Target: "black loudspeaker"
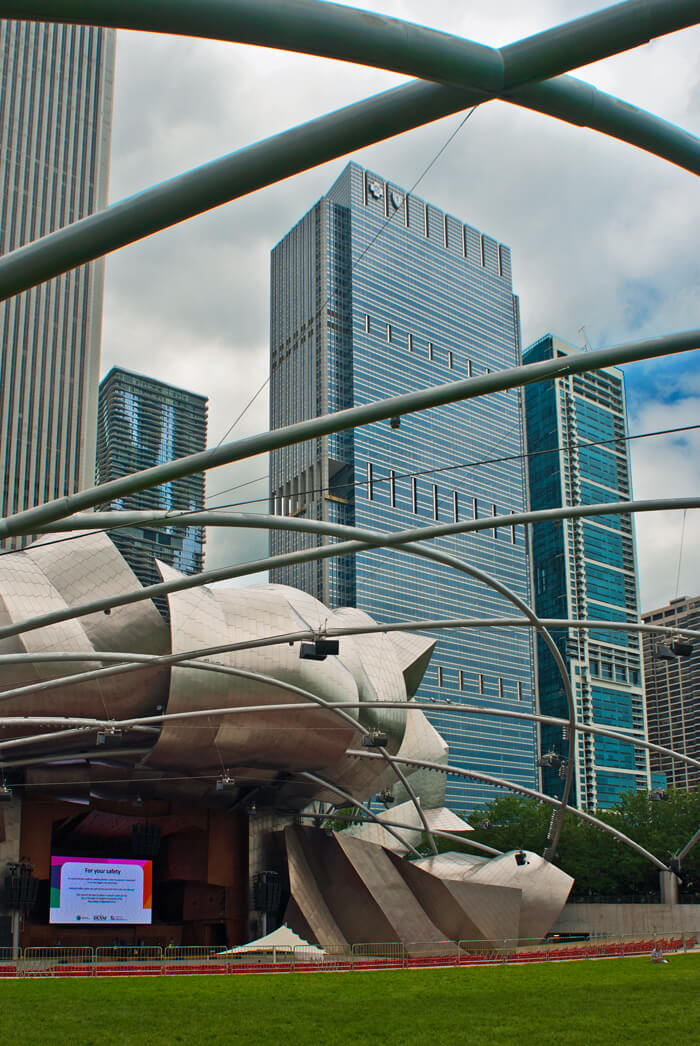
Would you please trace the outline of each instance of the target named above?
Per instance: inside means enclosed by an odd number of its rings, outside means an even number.
[[[141,823],[132,825],[132,850],[135,857],[146,859],[154,859],[158,854],[160,849],[162,833],[159,825],[147,823]]]
[[[39,880],[29,874],[11,874],[5,877],[5,906],[12,911],[18,911],[29,912],[36,902],[39,885]]]
[[[8,949],[12,947],[12,925],[10,916],[0,916],[0,950],[4,949]]]
[[[254,910],[263,913],[274,913],[279,909],[281,902],[281,886],[279,875],[273,871],[264,871],[255,875],[253,881],[253,890]]]

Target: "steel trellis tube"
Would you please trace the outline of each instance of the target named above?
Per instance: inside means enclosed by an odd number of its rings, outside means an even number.
[[[507,586],[480,570],[448,554],[414,544],[402,546],[405,550],[451,567],[482,582],[502,595],[526,616],[537,630],[552,655],[563,682],[569,716],[568,722],[572,745],[575,739],[576,728],[573,695],[567,669],[560,652],[546,628],[542,627],[534,611]],[[552,827],[552,833],[546,855],[549,860],[556,852],[556,847],[561,830],[564,813],[573,782],[574,760],[569,758],[560,807],[561,816],[557,816]],[[5,693],[5,698],[49,689],[75,681],[75,677],[65,677],[60,682],[56,681],[19,688]],[[334,531],[344,534],[358,534],[372,545],[384,542],[384,536],[350,527],[342,527],[335,525]],[[127,669],[126,665],[115,669],[99,669],[89,673],[80,673],[82,680],[99,678],[103,675],[114,675]],[[332,545],[318,551],[330,550],[336,555],[340,546]],[[201,585],[202,574],[193,579]],[[6,631],[0,630],[0,637],[5,635]]]
[[[272,0],[251,0],[247,3],[213,0],[174,4],[169,0],[95,0],[87,6],[82,0],[54,0],[50,5],[34,0],[0,3],[0,13],[11,17],[97,24],[249,43],[358,62],[469,88],[456,106],[446,93],[447,111],[437,112],[433,118],[500,95],[505,100],[580,126],[589,126],[700,173],[700,142],[672,125],[568,76],[557,76],[546,83],[531,82],[607,57],[698,21],[694,0],[651,0],[617,5],[497,49],[401,21],[327,3],[276,3]]]
[[[311,54],[384,69],[456,86],[509,89],[531,80],[543,80],[646,43],[655,38],[696,24],[698,17],[696,0],[628,0],[538,33],[501,48],[494,48],[389,16],[318,0],[295,0],[294,5],[274,0],[92,0],[88,5],[81,0],[10,0],[0,4],[0,16],[86,24],[209,38]]]
[[[319,784],[334,792],[360,809],[371,819],[384,827],[398,840],[402,847],[406,846],[414,856],[419,857],[423,856],[414,847],[403,839],[394,828],[382,822],[376,814],[366,805],[351,794],[333,782],[315,773],[303,771],[296,774],[296,775]],[[379,758],[383,758],[382,753],[377,753]]]
[[[470,840],[468,833],[461,837],[455,833],[433,828],[432,834],[440,838],[444,838],[467,845],[493,856],[501,856],[503,852],[485,844]],[[358,816],[346,815],[339,811],[332,811],[322,815],[301,812],[297,816],[305,820],[315,821],[321,816],[329,820],[341,820],[350,823],[374,823]],[[384,815],[379,815],[379,822],[383,825],[390,825],[394,828],[412,830],[418,830],[413,825],[409,825],[397,821],[385,820]]]
[[[59,730],[44,736],[31,735],[0,742],[0,753],[12,748],[21,748],[95,729],[110,728],[126,730],[149,726],[157,727],[166,722],[194,719],[214,714],[233,715],[254,712],[298,711],[311,710],[316,706],[306,701],[302,703],[267,704],[258,706],[239,706],[174,713],[166,713],[120,720],[115,719],[44,715],[36,716],[0,716],[0,726],[54,726],[59,727],[72,726],[76,729]],[[515,719],[566,727],[568,720],[539,713],[449,701],[423,702],[412,700],[408,703],[386,702],[372,702],[372,708],[399,708],[405,711],[443,711]],[[610,728],[576,721],[577,732],[603,736],[661,754],[700,769],[700,761],[685,754]],[[180,661],[172,666],[231,675],[237,671],[229,666],[196,661]],[[68,655],[71,660],[109,660],[110,655],[104,652],[90,656]],[[344,703],[340,707],[346,711],[366,708],[365,703]],[[128,663],[130,670],[148,663],[149,655],[139,655],[142,660],[134,664]],[[44,762],[62,758],[62,753],[45,753]],[[48,655],[46,659],[60,660],[62,655]],[[313,632],[300,635],[301,639],[313,638]],[[73,683],[79,686],[82,676],[73,677]],[[196,655],[197,651],[190,651],[189,656]],[[387,626],[385,631],[391,631],[391,626]],[[121,656],[112,654],[113,659]],[[154,659],[159,655],[150,655]]]
[[[243,576],[279,566],[325,558],[381,547],[400,547],[408,542],[422,541],[446,535],[520,524],[620,513],[695,508],[700,508],[700,497],[616,502],[537,511],[409,530],[402,532],[373,533],[370,541],[347,541],[265,559],[242,565],[209,571],[153,586],[147,586],[117,597],[109,597],[0,628],[0,639],[92,613],[215,582]],[[299,532],[318,533],[341,538],[358,533],[353,528],[317,521],[260,514],[212,514],[213,521],[223,525],[261,529],[286,529]],[[201,523],[209,518],[209,513],[159,515],[155,520],[151,513],[101,513],[82,517],[74,521],[80,527],[101,529],[100,516],[109,521],[126,519],[136,522],[169,525]],[[73,520],[68,519],[49,529],[73,528]]]
[[[418,81],[381,94],[242,149],[141,192],[11,252],[0,260],[0,301],[147,236],[335,158],[489,100],[477,90],[465,91]],[[505,100],[519,101],[527,107],[581,126],[599,126],[604,132],[656,153],[700,175],[700,144],[696,138],[568,76],[563,86],[556,80],[520,88]]]
[[[559,806],[559,800],[530,788],[515,784],[505,779],[475,771],[464,770],[457,767],[416,759],[403,759],[396,757],[399,762],[409,765],[453,775],[483,781],[508,790],[521,793],[554,807]],[[576,807],[567,806],[566,811],[602,830],[607,832],[629,846],[656,866],[661,871],[671,870],[652,854],[640,845],[621,832],[590,814]],[[378,758],[374,753],[358,750],[350,750],[349,754],[364,758]]]
[[[178,478],[318,437],[441,405],[569,375],[583,373],[605,367],[693,350],[700,347],[700,329],[638,342],[626,343],[617,346],[516,367],[396,396],[283,427],[178,459],[22,511],[0,520],[0,539],[36,533],[38,528],[77,512]]]
[[[486,573],[448,554],[415,544],[406,543],[402,546],[405,550],[451,567],[485,584],[502,595],[527,617],[538,631],[554,660],[562,680],[568,710],[571,745],[575,750],[575,714],[573,694],[567,668],[559,649],[546,628],[542,627],[534,611],[509,587]],[[556,849],[561,830],[567,802],[573,785],[574,759],[570,758],[567,762],[566,773],[559,810],[552,824],[552,830],[545,855],[548,860],[556,854]],[[385,543],[384,535],[359,530],[353,527],[340,527],[336,525],[333,529],[340,534],[357,535],[371,545]],[[98,670],[88,674],[93,678],[98,678],[103,671],[115,672],[119,670]],[[325,546],[337,555],[339,550],[337,546]],[[193,579],[201,585],[202,574]],[[0,636],[6,635],[6,631],[0,630]],[[28,688],[20,688],[25,694]],[[149,586],[152,592],[155,586]]]
[[[570,745],[575,751],[575,740],[576,724],[572,691],[566,667],[559,651],[546,629],[541,626],[533,612],[509,589],[487,575],[450,556],[430,550],[415,547],[413,551],[439,562],[444,563],[483,581],[488,585],[501,593],[528,616],[539,632],[554,658],[563,681],[569,713]],[[560,805],[561,817],[557,816],[552,824],[552,833],[545,855],[549,858],[555,854],[562,826],[562,821],[573,781],[574,759],[570,758],[567,763],[567,771],[562,799]],[[356,529],[335,526],[334,531],[341,534],[358,533]],[[329,546],[331,554],[340,555],[338,546]],[[194,579],[196,583],[202,584],[202,576]],[[99,671],[90,675],[94,678],[99,675]],[[409,545],[405,545],[406,550],[411,550]],[[302,524],[301,530],[305,521],[297,521]],[[381,535],[381,542],[386,539]],[[359,532],[364,537],[368,536]]]
[[[546,629],[540,625],[536,616],[512,591],[484,573],[450,556],[417,546],[412,549],[409,545],[404,545],[405,549],[434,560],[449,565],[482,581],[503,595],[524,613],[528,616],[539,632],[554,658],[563,681],[569,713],[570,747],[575,751],[575,740],[576,724],[572,690],[566,667],[559,651]],[[561,831],[563,818],[573,781],[574,759],[570,758],[567,763],[567,770],[560,807],[561,817],[557,816],[553,823],[551,836],[545,855],[550,859],[556,852],[556,848]],[[365,537],[369,536],[355,529],[336,526],[332,529],[341,535],[358,533]],[[336,555],[340,554],[339,546],[328,546],[316,552],[328,551]],[[379,537],[382,544],[386,539],[382,536],[372,534],[373,542]],[[202,575],[193,580],[198,584],[202,584]],[[91,674],[92,679],[99,675],[99,671]],[[298,521],[301,525],[300,530],[307,521]],[[163,586],[151,586],[152,590]],[[315,558],[309,553],[305,553],[310,558]]]
[[[474,771],[468,771],[420,760],[395,757],[390,757],[390,764],[394,770],[398,771],[397,763],[433,769],[491,783],[542,800],[555,807],[561,807],[560,801],[536,791],[509,781]],[[219,715],[241,712],[272,710],[277,706],[260,706],[256,708],[244,708],[205,710],[152,717],[141,720],[127,720],[119,722],[119,726],[130,726],[142,723],[208,716],[215,710]],[[649,859],[663,870],[668,870],[650,854],[623,834],[581,810],[567,805],[564,812],[572,812],[598,827],[602,827]],[[312,704],[305,703],[302,707],[324,707],[331,711],[336,712],[355,727],[358,723],[344,710],[354,705],[337,706],[289,684],[279,684],[282,688],[302,694],[307,697]],[[577,727],[583,731],[603,733],[609,736],[614,736],[640,746],[658,748],[636,739],[598,728],[594,731],[577,723]],[[37,759],[23,759],[0,763],[0,767],[11,768],[15,766],[24,766],[49,762],[50,756]],[[259,673],[252,673],[226,666],[216,666],[233,675],[257,679],[266,678]],[[301,775],[308,777],[335,789],[340,794],[357,805],[357,800],[323,779],[306,773]],[[350,749],[348,754],[367,756],[371,758],[382,758],[387,762],[388,755],[383,751],[376,753],[368,753]],[[135,753],[139,754],[147,753],[150,749],[115,749],[114,758]],[[524,713],[510,713],[522,718],[530,718],[542,721],[552,721],[554,717],[547,717]],[[87,758],[98,753],[90,752],[59,754],[64,758]],[[35,721],[29,717],[7,717],[2,720],[2,724],[10,724],[14,721]],[[397,703],[387,702],[379,702],[377,707],[395,707]],[[683,856],[688,852],[696,840],[695,835],[684,849]],[[413,796],[413,801],[424,825],[425,820],[421,813],[417,800]],[[486,714],[486,710],[475,705],[473,711]],[[501,709],[492,712],[505,716],[509,713]],[[550,860],[557,851],[552,843]],[[278,707],[289,710],[292,706],[286,704]],[[462,707],[466,711],[465,706],[455,706],[449,705],[450,709]],[[77,721],[63,717],[61,721]],[[411,705],[402,704],[401,706],[408,709]],[[415,709],[419,706],[415,703],[411,703]],[[668,751],[669,755],[679,755]],[[565,719],[557,722],[566,723]],[[116,725],[112,720],[109,725]],[[43,723],[49,719],[41,719]],[[373,817],[372,811],[367,811]],[[433,705],[424,707],[437,707]],[[82,720],[87,723],[91,721]]]

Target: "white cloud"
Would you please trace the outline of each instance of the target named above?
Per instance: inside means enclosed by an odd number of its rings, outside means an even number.
[[[641,603],[643,609],[654,609],[677,595],[696,596],[700,590],[700,510],[639,514],[636,521],[639,561]],[[679,498],[700,492],[700,429],[684,433],[631,441],[630,445],[635,497],[639,499]],[[700,421],[700,396],[696,390],[671,403],[649,402],[629,420],[631,432],[649,432],[678,427],[697,425]]]

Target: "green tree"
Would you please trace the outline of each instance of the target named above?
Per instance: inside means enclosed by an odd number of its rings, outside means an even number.
[[[575,879],[573,895],[583,899],[633,897],[639,900],[657,900],[659,884],[658,870],[644,857],[603,831],[568,814],[565,822],[555,863]],[[686,844],[700,825],[700,790],[690,791],[669,790],[665,799],[654,800],[648,792],[626,793],[613,808],[597,812],[596,816],[641,845],[665,864]],[[503,796],[464,815],[475,830],[468,838],[504,851],[521,848],[541,853],[544,848],[552,810],[548,804],[515,796]],[[682,893],[700,895],[700,842],[681,863]],[[442,841],[440,849],[474,852],[469,846]]]

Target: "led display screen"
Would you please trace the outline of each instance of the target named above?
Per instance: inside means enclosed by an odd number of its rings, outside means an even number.
[[[151,860],[86,858],[51,856],[50,923],[150,924],[152,920],[152,864]]]

